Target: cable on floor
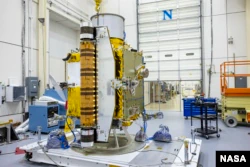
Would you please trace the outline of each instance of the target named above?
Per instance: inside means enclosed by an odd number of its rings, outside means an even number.
[[[7,153],[0,153],[0,156],[12,154],[15,154],[15,152],[11,152]]]
[[[173,155],[178,158],[179,158],[183,165],[184,163],[180,157],[176,154],[168,152],[156,150],[147,150],[145,151],[137,151],[140,152],[159,152]],[[175,164],[170,162],[165,162],[163,161],[167,158],[165,158],[161,160],[161,164],[147,165],[142,165],[145,166],[150,166],[163,165],[163,164],[168,165]]]
[[[38,141],[37,143],[42,150],[45,155],[58,167],[62,167],[56,163],[46,152],[46,150],[45,152],[43,145],[42,147]]]

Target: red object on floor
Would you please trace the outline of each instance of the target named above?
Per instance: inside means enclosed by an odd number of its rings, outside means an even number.
[[[65,106],[66,111],[68,108],[68,101],[66,101]]]
[[[25,151],[20,149],[18,146],[15,151],[15,153],[16,155],[21,154],[25,154]]]

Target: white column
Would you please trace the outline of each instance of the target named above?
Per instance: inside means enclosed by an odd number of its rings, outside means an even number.
[[[40,96],[43,94],[46,87],[47,81],[47,60],[48,62],[47,53],[47,24],[49,20],[48,21],[47,12],[47,1],[45,0],[39,0],[38,9],[39,9],[38,14],[38,18],[43,18],[45,19],[44,23],[40,23],[42,22],[38,21],[38,46],[39,50],[38,55],[38,63],[37,61],[38,67],[38,77],[40,81],[39,97]]]
[[[246,26],[247,34],[247,59],[250,60],[250,0],[246,0],[246,24],[247,28]],[[250,80],[248,76],[248,87],[250,87]],[[248,67],[248,73],[250,73],[250,67]]]

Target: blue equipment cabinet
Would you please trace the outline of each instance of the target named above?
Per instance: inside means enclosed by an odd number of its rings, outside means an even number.
[[[52,118],[53,118],[55,113],[58,114],[59,110],[59,106],[54,104],[52,105],[40,105],[42,106],[37,105],[33,105],[29,106],[29,130],[32,132],[37,132],[37,127],[40,126],[42,127],[41,133],[48,133],[52,131],[52,130],[59,129],[59,122],[57,121],[53,121]]]
[[[42,95],[47,96],[48,96],[58,100],[60,101],[64,101],[63,100],[54,89],[46,89],[44,94]],[[65,107],[61,105],[59,105],[59,110],[58,114],[61,115],[66,115],[67,112],[66,111]],[[59,127],[63,128],[65,125],[65,120],[61,121],[59,121]],[[78,126],[80,125],[80,119],[78,119],[75,121],[75,125]],[[63,92],[66,98],[67,98],[67,89],[64,89]]]
[[[182,99],[183,101],[183,108],[184,112],[183,113],[185,118],[188,119],[189,116],[190,118],[191,114],[191,103],[195,101],[195,98],[184,98]],[[200,108],[198,105],[197,107],[193,106],[192,111],[193,109],[193,115],[199,115],[200,113]],[[201,99],[205,102],[216,102],[216,98],[203,98]],[[208,114],[216,114],[215,110],[210,108],[208,108]]]

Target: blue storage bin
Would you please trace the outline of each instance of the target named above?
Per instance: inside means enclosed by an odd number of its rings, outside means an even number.
[[[195,101],[195,98],[185,98],[181,99],[183,100],[183,111],[184,111],[183,113],[184,117],[188,118],[189,117],[191,116],[191,103]],[[195,106],[192,107],[193,115],[200,115],[200,108],[198,105],[197,107]],[[216,102],[216,98],[203,98],[204,102]],[[216,114],[215,110],[211,108],[208,108],[208,114]]]

